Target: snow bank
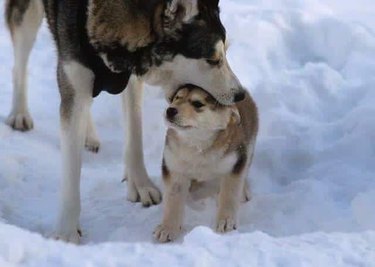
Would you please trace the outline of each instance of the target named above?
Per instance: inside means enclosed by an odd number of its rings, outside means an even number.
[[[259,108],[261,125],[254,162],[250,175],[253,197],[252,201],[242,206],[239,231],[226,236],[217,236],[205,228],[213,225],[215,206],[212,201],[206,201],[203,211],[187,210],[185,234],[175,245],[160,246],[152,243],[151,233],[160,220],[162,211],[160,206],[144,209],[125,200],[126,185],[120,183],[123,171],[122,160],[123,133],[119,98],[103,94],[94,102],[93,113],[102,143],[102,150],[97,156],[85,152],[82,176],[82,208],[81,225],[84,231],[83,246],[77,247],[46,240],[39,235],[26,232],[31,231],[48,237],[56,216],[57,194],[61,170],[60,159],[58,117],[59,98],[55,78],[55,53],[48,30],[43,26],[31,58],[29,71],[30,107],[37,128],[29,133],[12,132],[5,124],[0,124],[0,231],[0,266],[23,264],[27,266],[69,265],[78,266],[112,266],[150,264],[213,266],[232,266],[231,261],[237,261],[239,266],[375,266],[374,253],[375,152],[375,33],[375,2],[371,0],[346,1],[332,0],[222,0],[222,16],[231,43],[228,56],[234,70],[256,100]],[[159,89],[147,88],[145,103],[145,156],[148,170],[154,181],[161,187],[160,166],[165,128],[161,115],[166,105]],[[0,116],[3,121],[10,110],[12,53],[10,39],[2,25],[0,31]]]
[[[295,237],[279,238],[273,238],[261,232],[255,232],[250,234],[219,236],[206,227],[198,227],[186,236],[183,245],[155,245],[148,243],[129,244],[121,243],[107,243],[78,247],[57,242],[46,240],[38,235],[29,233],[9,225],[1,225],[0,230],[0,262],[1,266],[67,266],[200,266],[286,266],[290,267],[311,266],[374,266],[375,258],[375,233],[371,232],[359,234],[331,234],[317,233]],[[8,240],[5,244],[4,240]]]

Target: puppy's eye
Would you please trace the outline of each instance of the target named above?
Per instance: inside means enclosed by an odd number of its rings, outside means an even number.
[[[210,59],[206,59],[206,61],[209,65],[213,66],[217,66],[217,65],[221,64],[221,59],[216,59],[214,60]]]
[[[192,104],[195,108],[200,108],[204,106],[204,104],[202,102],[198,101],[192,101],[191,105]]]

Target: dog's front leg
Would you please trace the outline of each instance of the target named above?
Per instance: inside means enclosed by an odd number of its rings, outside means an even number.
[[[6,7],[8,21],[7,21],[12,37],[14,52],[13,85],[13,101],[12,110],[7,119],[6,123],[16,130],[25,131],[31,130],[33,127],[33,121],[28,109],[27,96],[27,69],[29,57],[39,28],[42,22],[44,13],[42,1],[6,1],[7,9]],[[24,9],[20,8],[25,6],[28,8]]]
[[[244,180],[243,175],[232,174],[222,178],[220,187],[218,208],[216,224],[216,231],[222,233],[228,232],[237,229],[237,216],[240,204],[241,197],[243,192]]]
[[[80,204],[80,185],[81,163],[81,155],[84,144],[87,127],[87,118],[89,115],[89,111],[92,100],[92,89],[94,78],[93,72],[77,62],[72,61],[60,63],[58,69],[58,79],[61,96],[61,105],[60,109],[61,123],[61,144],[63,164],[61,191],[60,208],[57,221],[56,238],[66,241],[75,243],[79,243],[80,233],[79,226]]]
[[[157,241],[161,242],[165,242],[174,241],[178,236],[182,230],[182,226],[184,217],[185,204],[187,196],[189,189],[190,182],[188,178],[177,174],[171,173],[169,177],[164,177],[165,185],[165,191],[163,196],[164,202],[163,219],[161,224],[157,226],[154,232],[154,237]]]
[[[142,106],[143,84],[136,76],[132,76],[129,81],[128,87],[122,95],[123,101],[123,105],[124,117],[126,117],[126,126],[127,138],[125,156],[125,161],[126,169],[125,176],[128,181],[128,199],[133,202],[140,201],[145,206],[149,206],[155,204],[159,204],[161,201],[161,194],[157,187],[152,182],[149,178],[145,167],[143,153],[142,128]]]

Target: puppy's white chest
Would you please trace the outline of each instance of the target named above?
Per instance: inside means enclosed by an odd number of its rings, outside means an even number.
[[[228,174],[232,171],[233,167],[236,163],[237,157],[236,153],[225,155],[220,151],[214,151],[207,153],[200,152],[196,150],[190,150],[188,149],[182,150],[177,153],[174,150],[173,153],[170,149],[166,149],[164,155],[168,166],[175,171],[191,178],[199,181],[203,181],[212,179]]]

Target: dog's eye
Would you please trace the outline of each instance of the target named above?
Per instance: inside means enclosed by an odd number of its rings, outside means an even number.
[[[218,60],[214,59],[216,60],[207,59],[206,61],[209,65],[214,66],[220,65],[222,61],[220,60],[222,59],[216,59]]]
[[[192,101],[191,105],[192,104],[195,108],[200,108],[204,106],[204,104],[202,102],[198,101]]]

